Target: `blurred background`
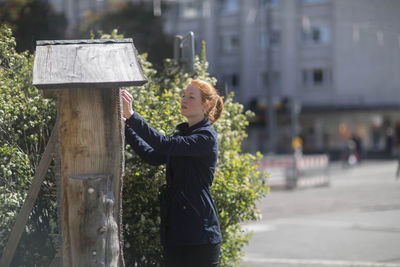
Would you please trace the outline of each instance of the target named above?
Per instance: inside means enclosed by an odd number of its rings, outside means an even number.
[[[148,53],[150,61],[159,69],[163,59],[173,57],[174,35],[186,36],[190,32],[194,33],[194,53],[200,55],[202,41],[205,41],[210,74],[218,79],[217,87],[224,93],[234,92],[236,101],[255,113],[248,128],[248,136],[243,145],[243,151],[254,153],[259,151],[265,156],[259,167],[269,173],[272,192],[258,204],[264,219],[246,226],[254,235],[248,246],[243,264],[250,266],[400,266],[400,182],[398,178],[400,146],[400,0],[141,0],[13,0],[0,2],[0,21],[13,27],[19,51],[35,51],[35,40],[52,39],[87,39],[101,31],[107,34],[115,29],[126,38],[132,38],[139,53]]]
[[[244,146],[244,151],[268,153],[291,153],[293,148],[290,140],[297,136],[302,140],[302,153],[327,153],[332,161],[340,158],[349,145],[348,140],[354,141],[361,158],[391,158],[396,156],[400,142],[400,116],[398,112],[400,105],[400,1],[396,0],[223,0],[79,0],[10,0],[0,2],[0,19],[13,27],[19,50],[35,51],[35,40],[88,38],[99,30],[108,33],[115,29],[128,38],[132,38],[140,53],[149,52],[149,60],[159,67],[163,59],[173,55],[173,36],[178,34],[184,36],[190,31],[194,32],[194,48],[196,54],[200,54],[201,42],[205,40],[210,73],[218,79],[220,86],[234,92],[236,100],[255,113],[248,131],[249,137]]]

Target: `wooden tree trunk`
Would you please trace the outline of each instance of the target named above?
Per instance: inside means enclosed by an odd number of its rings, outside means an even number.
[[[63,266],[123,266],[121,216],[121,200],[123,168],[123,152],[124,142],[123,138],[119,89],[79,88],[61,90],[59,97],[59,126],[61,169],[61,200],[62,242]]]

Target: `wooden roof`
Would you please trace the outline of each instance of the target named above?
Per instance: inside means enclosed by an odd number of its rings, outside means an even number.
[[[132,39],[99,39],[97,40],[75,40],[37,41],[36,53],[34,62],[33,75],[33,85],[40,89],[47,89],[89,87],[117,87],[137,85],[142,85],[148,81],[137,58],[137,52],[134,46]]]

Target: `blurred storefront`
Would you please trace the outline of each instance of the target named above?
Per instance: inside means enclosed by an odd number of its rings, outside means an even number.
[[[361,154],[361,158],[382,158],[393,157],[398,154],[400,145],[400,105],[389,105],[379,106],[375,105],[365,106],[314,106],[303,106],[298,117],[299,128],[297,133],[293,133],[293,118],[286,100],[284,100],[275,105],[275,109],[277,117],[277,154],[293,153],[290,141],[294,136],[298,136],[303,140],[303,154],[326,153],[334,160],[342,157],[349,140],[355,141]],[[250,108],[255,114],[251,122],[248,132],[249,138],[246,140],[244,150],[251,152],[260,151],[263,153],[268,153],[265,140],[269,139],[266,128],[265,111],[266,106],[254,100]]]
[[[301,117],[301,123],[303,127],[301,134],[304,138],[304,150],[309,152],[325,150],[326,151],[340,153],[344,148],[348,139],[359,139],[361,143],[361,148],[363,156],[370,157],[391,157],[395,155],[399,143],[400,131],[400,106],[383,106],[357,107],[353,106],[351,107],[338,107],[330,108],[314,107],[306,108]]]

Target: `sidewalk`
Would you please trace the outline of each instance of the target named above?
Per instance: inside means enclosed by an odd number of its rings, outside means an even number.
[[[329,185],[331,178],[335,176],[336,178],[338,174],[347,173],[351,173],[361,168],[370,172],[374,173],[381,168],[387,168],[388,170],[392,170],[394,180],[397,167],[398,161],[394,159],[389,159],[387,160],[363,160],[362,162],[350,167],[343,166],[343,162],[339,161],[330,162],[327,171],[327,177],[326,179],[325,175],[315,175],[315,173],[310,173],[309,177],[305,176],[300,180],[299,178],[298,188],[312,187]],[[263,170],[270,174],[270,178],[268,180],[268,184],[272,190],[280,190],[285,189],[286,185],[285,168],[277,168],[271,169],[265,168],[267,169]],[[328,184],[327,184],[327,178],[330,180]]]
[[[254,233],[252,243],[246,248],[247,253],[243,260],[247,267],[302,267],[306,266],[351,267],[400,267],[400,257],[396,257],[400,241],[400,226],[396,222],[400,221],[400,210],[388,210],[386,211],[351,212],[328,213],[319,215],[279,219],[270,221],[266,224],[248,224],[245,228]],[[375,250],[378,253],[370,253]],[[273,257],[267,256],[270,253]],[[391,262],[386,262],[388,258]]]
[[[400,267],[400,180],[395,180],[395,173],[397,166],[397,160],[366,160],[359,165],[349,168],[342,168],[340,161],[330,165],[331,187],[286,191],[273,191],[260,202],[258,207],[263,214],[263,220],[249,223],[243,226],[254,233],[253,237],[245,248],[246,255],[241,266],[254,267],[294,267],[317,266],[348,267],[352,266],[391,267]]]
[[[398,160],[394,159],[372,160],[366,159],[355,165],[351,167],[343,167],[343,165],[341,161],[334,161],[330,162],[330,169],[333,170],[344,170],[363,167],[364,168],[374,169],[377,167],[381,167],[388,166],[392,167],[393,165],[397,165]]]

